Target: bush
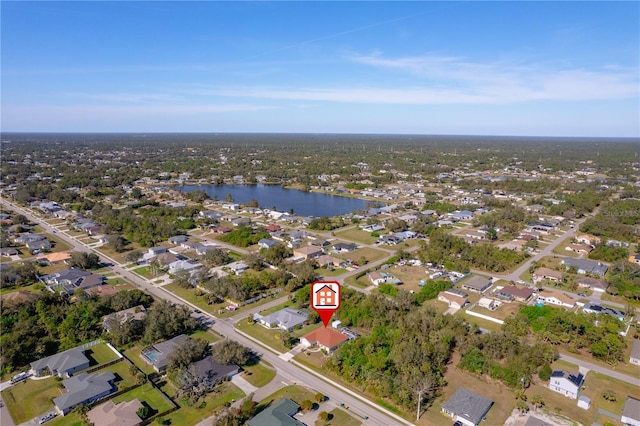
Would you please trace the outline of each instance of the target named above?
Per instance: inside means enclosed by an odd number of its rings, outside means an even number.
[[[303,411],[308,411],[312,409],[313,407],[313,402],[309,400],[303,400],[300,405]]]
[[[545,363],[540,370],[538,374],[538,376],[541,380],[546,382],[550,379],[552,372],[552,371],[551,367],[549,363]]]

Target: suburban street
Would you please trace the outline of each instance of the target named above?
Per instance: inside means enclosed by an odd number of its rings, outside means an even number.
[[[330,401],[341,402],[350,407],[349,411],[361,418],[365,425],[410,425],[411,423],[380,407],[358,394],[340,386],[334,383],[330,383],[321,375],[317,373],[312,374],[308,371],[290,362],[285,361],[267,349],[237,331],[233,325],[240,318],[232,317],[225,320],[220,320],[216,317],[204,313],[200,315],[208,315],[214,322],[211,328],[221,335],[235,340],[256,352],[262,354],[263,358],[274,366],[281,377],[293,384],[298,384],[308,387],[329,397]],[[167,300],[172,303],[186,305],[193,309],[197,308],[160,287],[155,286],[149,282],[103,254],[92,249],[64,233],[55,233],[79,251],[92,251],[112,264],[112,269],[123,277],[143,290],[159,298]],[[29,220],[41,225],[47,233],[52,233],[55,228],[25,209],[10,203],[6,200],[0,198],[3,208],[11,209],[25,215]],[[244,318],[251,312],[244,312],[238,316]],[[273,305],[282,304],[282,300],[274,300]],[[265,309],[265,305],[261,305],[254,310]]]
[[[225,319],[220,319],[207,313],[197,314],[209,318],[213,330],[223,336],[231,338],[257,352],[277,370],[277,378],[287,384],[300,384],[327,395],[330,403],[337,406],[341,403],[349,407],[352,414],[362,419],[365,425],[394,425],[411,423],[380,407],[358,394],[297,363],[266,347],[262,343],[239,331],[234,327],[235,323],[256,312],[276,306],[284,302],[281,297],[254,307]],[[111,268],[121,276],[141,289],[159,298],[167,300],[175,304],[187,305],[194,311],[197,307],[156,285],[127,269],[121,264],[80,242],[66,233],[55,228],[28,210],[1,199],[2,207],[12,209],[24,215],[30,220],[39,224],[48,234],[56,230],[56,235],[63,239],[77,251],[92,251],[112,264]],[[510,281],[518,281],[521,274],[528,269],[530,264],[546,256],[553,255],[553,249],[567,238],[575,235],[581,221],[577,221],[576,226],[557,238],[537,254],[529,259],[514,272],[507,274],[492,274],[493,276]],[[578,365],[583,369],[592,370],[640,387],[640,379],[585,361],[560,353],[560,358]],[[359,273],[357,269],[329,279],[343,283],[346,277]],[[367,269],[376,267],[385,262],[386,258],[367,264]],[[351,287],[355,290],[368,293],[366,289]],[[245,251],[234,247],[226,247],[241,252]],[[385,249],[391,256],[393,251]],[[486,275],[482,270],[477,272]],[[373,245],[364,245],[379,248]],[[365,415],[369,418],[364,420]]]

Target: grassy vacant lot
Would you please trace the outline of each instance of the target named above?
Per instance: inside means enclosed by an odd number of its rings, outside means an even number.
[[[57,386],[62,383],[52,378],[40,380],[26,380],[1,392],[2,399],[5,403],[15,423],[19,424],[27,421],[50,410],[53,406],[51,399],[63,394],[65,391]]]
[[[374,244],[378,237],[372,237],[370,232],[367,232],[357,228],[354,228],[343,231],[337,232],[335,235],[343,239],[349,240],[365,244]]]
[[[459,369],[449,364],[445,377],[448,385],[442,390],[442,395],[437,398],[422,417],[418,423],[420,425],[432,425],[436,426],[453,423],[451,418],[444,415],[441,410],[441,406],[458,388],[462,387],[491,399],[494,403],[492,407],[487,414],[486,425],[502,425],[508,417],[515,406],[515,399],[512,390],[498,382],[486,377],[473,374]]]
[[[492,311],[476,306],[473,310],[478,313],[486,315],[500,320],[504,320],[509,317],[514,316],[518,313],[522,305],[517,302],[505,303],[494,311]]]
[[[236,327],[240,330],[263,342],[266,345],[282,353],[288,352],[290,348],[285,347],[280,338],[282,329],[268,329],[257,323],[249,324],[245,318],[236,323]],[[305,326],[290,333],[292,337],[299,337],[304,335],[317,328],[322,325],[322,323]]]
[[[354,275],[347,277],[344,281],[346,284],[362,288],[366,288],[372,285],[373,285],[371,281],[369,279],[366,274],[356,279]]]
[[[101,365],[114,360],[118,358],[114,351],[109,348],[106,343],[102,343],[86,349],[84,353],[90,361],[90,366]]]
[[[133,268],[133,272],[147,279],[152,279],[156,277],[157,276],[162,275],[164,274],[160,273],[157,275],[153,274],[149,266],[142,266],[134,269]]]
[[[190,335],[191,338],[199,338],[205,340],[210,343],[212,343],[216,342],[220,340],[220,336],[218,335],[214,332],[210,330],[198,330],[191,334]]]
[[[457,312],[454,315],[462,316],[467,323],[472,323],[478,325],[480,328],[488,330],[492,332],[496,332],[501,330],[501,325],[497,323],[487,320],[470,315],[466,314],[464,309],[462,309]]]
[[[389,256],[387,252],[367,247],[365,247],[352,251],[354,252],[344,253],[343,258],[357,262],[363,257],[367,259],[367,261],[372,262],[383,259]]]
[[[251,365],[247,365],[243,366],[245,373],[241,376],[246,380],[253,385],[257,387],[261,387],[269,383],[274,378],[276,374],[276,370],[267,362],[261,359],[260,362]]]
[[[213,414],[227,403],[231,403],[244,397],[245,395],[242,391],[230,382],[224,382],[216,387],[217,390],[209,394],[204,398],[199,399],[196,403],[190,406],[181,401],[177,401],[181,408],[174,412],[164,418],[169,420],[171,425],[194,425]]]
[[[412,290],[415,292],[419,292],[422,287],[419,286],[419,281],[428,279],[424,268],[415,266],[407,266],[409,265],[401,266],[394,265],[381,272],[384,272],[390,274],[394,277],[399,279],[403,282],[398,288],[408,291]]]
[[[112,399],[115,404],[126,401],[130,401],[137,399],[142,403],[146,402],[152,411],[153,415],[169,410],[172,406],[162,395],[159,391],[148,383],[147,383]]]
[[[335,408],[329,412],[329,420],[325,421],[317,420],[315,424],[317,426],[358,426],[362,424],[362,422],[351,416],[343,410],[338,408]]]
[[[314,271],[319,275],[325,277],[332,277],[336,276],[341,275],[346,272],[347,272],[347,270],[343,268],[337,268],[332,270],[325,268],[318,268]]]

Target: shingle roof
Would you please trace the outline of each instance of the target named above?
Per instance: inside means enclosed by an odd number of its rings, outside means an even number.
[[[262,316],[262,321],[268,324],[276,324],[279,326],[283,326],[287,328],[290,328],[295,326],[301,324],[308,319],[308,313],[300,310],[298,311],[291,308],[285,308],[278,311],[263,317]]]
[[[30,364],[32,369],[38,371],[47,368],[51,371],[64,372],[75,368],[75,367],[89,362],[88,358],[84,355],[84,350],[78,347],[76,347],[60,353],[35,361]]]
[[[636,420],[640,420],[640,400],[629,396],[627,396],[623,410],[622,415],[629,418]]]
[[[303,337],[312,344],[317,342],[319,344],[328,348],[332,348],[348,340],[348,336],[330,328],[325,327],[321,327],[303,336]]]
[[[65,394],[53,399],[55,405],[63,412],[77,405],[96,398],[114,388],[111,382],[115,379],[115,375],[109,371],[93,374],[83,373],[64,380],[63,383],[68,392]]]
[[[305,424],[292,417],[300,408],[298,404],[287,398],[283,398],[261,412],[253,418],[246,422],[248,426],[303,426]]]
[[[493,401],[485,397],[468,390],[460,386],[456,391],[446,402],[442,404],[442,409],[450,413],[454,413],[456,415],[477,425],[481,421],[492,405]]]
[[[608,269],[608,266],[600,262],[593,261],[585,259],[579,259],[566,257],[561,261],[567,269],[574,267],[578,270],[582,270],[587,273],[591,273],[600,276],[604,276]]]

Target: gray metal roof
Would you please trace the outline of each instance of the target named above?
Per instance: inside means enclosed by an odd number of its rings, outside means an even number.
[[[475,393],[460,386],[456,391],[442,406],[442,409],[474,423],[475,425],[479,424],[491,407],[494,402],[490,399]]]
[[[35,361],[30,364],[32,369],[38,371],[47,368],[52,372],[56,371],[62,373],[73,369],[78,366],[89,363],[89,359],[84,354],[84,349],[77,347],[60,353]]]
[[[585,271],[585,273],[591,273],[600,276],[604,276],[608,270],[608,266],[600,262],[577,258],[565,257],[562,261],[566,268],[575,267],[579,271]]]

